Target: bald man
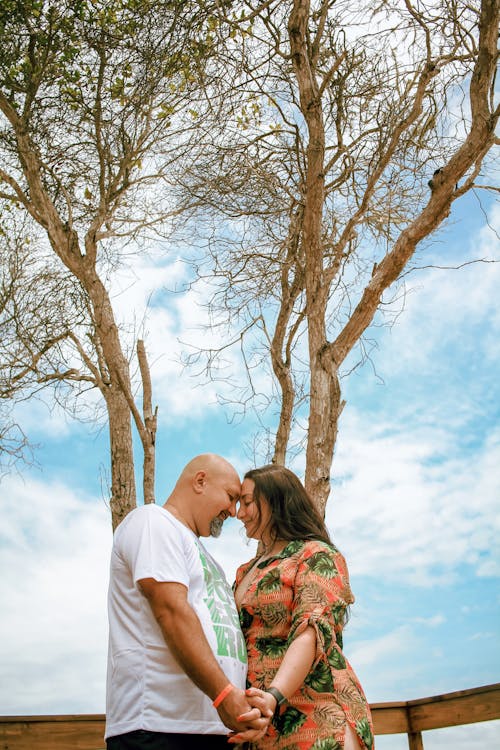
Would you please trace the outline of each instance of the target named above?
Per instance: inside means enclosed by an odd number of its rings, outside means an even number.
[[[136,508],[121,522],[114,535],[108,596],[109,638],[107,689],[106,740],[108,750],[189,750],[197,746],[205,750],[228,749],[227,737],[229,729],[244,732],[246,740],[257,739],[268,729],[269,717],[261,715],[258,702],[251,708],[245,695],[246,651],[231,590],[220,567],[200,542],[200,537],[219,536],[225,518],[235,515],[241,487],[239,477],[233,466],[220,456],[206,454],[195,457],[184,469],[164,506],[151,504]]]

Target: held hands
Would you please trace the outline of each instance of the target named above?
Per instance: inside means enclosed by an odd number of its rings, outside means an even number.
[[[247,697],[244,691],[233,686],[221,701],[215,700],[216,708],[223,723],[233,731],[228,737],[228,742],[233,743],[248,741],[255,741],[264,736],[267,731],[273,712],[267,709],[260,695],[256,697]],[[261,690],[255,691],[261,695]]]
[[[245,731],[232,732],[228,737],[228,743],[235,744],[247,741],[255,741],[260,739],[266,734],[267,730],[275,711],[277,703],[275,697],[271,694],[257,688],[250,688],[245,691],[246,698],[251,708],[236,718],[245,725],[251,724],[252,728]],[[260,717],[259,721],[266,724],[260,724],[260,730],[254,721],[256,716]]]

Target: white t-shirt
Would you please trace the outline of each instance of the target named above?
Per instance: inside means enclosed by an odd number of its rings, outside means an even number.
[[[106,706],[106,738],[139,729],[187,734],[225,734],[229,731],[221,721],[210,699],[195,685],[178,664],[167,646],[147,600],[136,582],[150,577],[161,582],[176,582],[184,584],[188,590],[188,602],[196,612],[215,657],[231,683],[243,689],[245,685],[247,666],[246,650],[231,589],[222,570],[194,534],[162,507],[151,504],[133,509],[116,529],[112,553],[108,596],[109,640]]]

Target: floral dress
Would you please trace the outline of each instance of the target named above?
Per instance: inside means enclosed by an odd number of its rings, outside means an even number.
[[[342,629],[347,606],[353,602],[345,560],[336,548],[321,541],[291,541],[278,555],[260,562],[255,558],[237,569],[234,591],[253,566],[255,576],[242,596],[239,608],[240,622],[248,646],[248,684],[263,689],[270,685],[291,642],[310,625],[316,630],[316,655],[310,671],[299,690],[290,697],[264,738],[252,746],[261,750],[343,750],[347,721],[356,733],[360,748],[374,749],[373,730],[369,706],[358,679],[342,652]]]

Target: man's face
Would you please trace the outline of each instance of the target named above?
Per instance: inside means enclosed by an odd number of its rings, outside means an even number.
[[[213,474],[209,473],[205,476],[204,499],[207,527],[200,530],[200,535],[218,537],[221,532],[223,524],[227,517],[236,515],[236,507],[240,496],[241,486],[239,478],[234,470],[227,469]]]

